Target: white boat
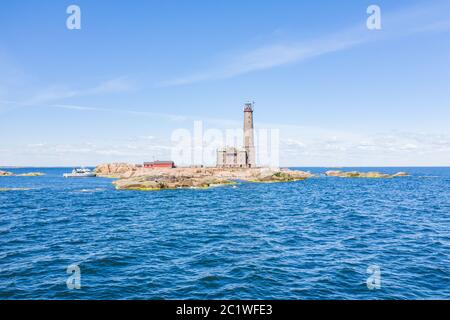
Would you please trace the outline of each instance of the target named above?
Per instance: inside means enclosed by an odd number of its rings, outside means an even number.
[[[63,175],[66,178],[70,178],[87,177],[94,177],[97,175],[89,169],[85,168],[78,168],[73,170],[72,169],[72,173],[67,173]]]

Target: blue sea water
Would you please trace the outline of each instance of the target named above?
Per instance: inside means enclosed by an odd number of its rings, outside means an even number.
[[[65,179],[61,176],[72,168],[5,169],[16,173],[38,171],[46,173],[44,177],[0,177],[0,188],[29,188],[29,190],[0,191],[0,299],[450,299],[450,168],[358,168],[358,170],[387,172],[408,171],[412,177],[389,179],[351,179],[320,177],[298,182],[270,184],[248,183],[202,190],[173,190],[148,192],[115,190],[108,178]],[[66,268],[74,263],[81,269],[81,289],[68,289]],[[368,266],[378,266],[381,272],[381,288],[372,290],[367,288]],[[298,168],[324,174],[327,168]]]

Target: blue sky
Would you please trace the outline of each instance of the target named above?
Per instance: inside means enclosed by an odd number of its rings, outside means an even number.
[[[206,128],[239,128],[242,123],[242,104],[248,101],[255,101],[255,121],[258,128],[275,128],[280,130],[281,166],[369,166],[450,165],[450,3],[446,1],[365,1],[361,0],[345,1],[255,1],[48,1],[18,1],[2,3],[0,13],[0,165],[42,166],[87,165],[116,161],[139,162],[170,157],[171,133],[178,128],[192,129],[193,121],[202,120]],[[367,7],[372,4],[381,6],[382,30],[366,29]],[[81,9],[81,30],[68,30],[66,7],[76,3]]]

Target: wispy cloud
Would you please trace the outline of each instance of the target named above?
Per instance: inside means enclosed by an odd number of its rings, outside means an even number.
[[[205,71],[182,77],[162,82],[161,86],[171,86],[184,85],[204,81],[230,78],[251,72],[263,70],[288,64],[295,63],[324,54],[345,49],[360,43],[363,39],[343,39],[337,40],[334,36],[330,38],[306,43],[278,44],[269,45],[257,48],[251,51],[245,52],[226,61],[219,63],[220,67],[213,67]]]
[[[115,93],[120,93],[132,91],[136,88],[134,83],[127,77],[123,76],[118,78],[111,79],[101,83],[92,89],[84,92],[86,94],[94,94]]]
[[[264,45],[219,61],[216,65],[199,72],[184,76],[177,77],[161,82],[160,86],[176,86],[211,80],[226,79],[249,73],[300,62],[326,54],[348,49],[364,43],[423,32],[441,32],[450,30],[450,19],[448,15],[449,4],[444,2],[435,2],[422,6],[416,6],[398,12],[383,14],[383,29],[379,31],[368,31],[363,18],[360,25],[337,33],[333,33],[317,39],[286,43],[275,43]]]
[[[51,102],[76,97],[80,97],[96,95],[116,93],[122,93],[132,91],[135,87],[133,82],[128,79],[128,77],[119,77],[105,81],[90,88],[70,88],[66,86],[56,85],[45,88],[40,90],[30,98],[23,102],[25,104],[33,105],[35,104]]]
[[[29,97],[20,100],[8,99],[0,100],[0,112],[25,107],[36,107],[49,106],[77,110],[94,111],[98,108],[65,104],[54,104],[71,98],[91,96],[110,94],[116,94],[130,92],[137,89],[134,83],[127,77],[119,77],[110,79],[88,88],[73,88],[62,85],[52,85],[36,90],[35,93],[29,93]],[[2,98],[1,93],[1,84],[0,87],[0,98]],[[22,95],[27,94],[22,92]]]
[[[50,108],[83,112],[96,112],[121,114],[130,116],[145,117],[163,119],[167,121],[175,122],[198,121],[204,121],[212,125],[223,126],[229,126],[233,127],[238,125],[242,122],[234,120],[219,118],[208,117],[192,115],[188,115],[169,113],[154,112],[138,110],[139,108],[135,110],[129,108],[111,108],[95,106],[77,105],[74,104],[58,103],[22,102],[11,100],[0,100],[0,107],[5,106],[10,108],[31,107]],[[155,107],[152,109],[161,109],[156,107]]]
[[[182,121],[187,120],[192,117],[180,115],[166,113],[162,113],[143,111],[134,110],[126,109],[114,109],[101,107],[83,106],[79,105],[61,104],[50,104],[46,107],[79,111],[93,111],[97,112],[118,113],[125,114],[135,116],[142,116],[164,118],[173,121]]]

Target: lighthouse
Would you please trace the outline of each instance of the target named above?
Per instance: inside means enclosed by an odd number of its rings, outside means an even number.
[[[216,166],[223,168],[252,168],[256,167],[256,161],[254,141],[253,116],[253,104],[247,102],[244,106],[244,115],[243,138],[243,147],[239,148],[231,146],[220,148],[217,151],[217,162]]]
[[[243,145],[246,152],[247,160],[246,162],[248,167],[256,167],[256,163],[255,150],[254,141],[253,118],[253,103],[246,103],[244,107],[244,125],[243,129],[244,137]]]

